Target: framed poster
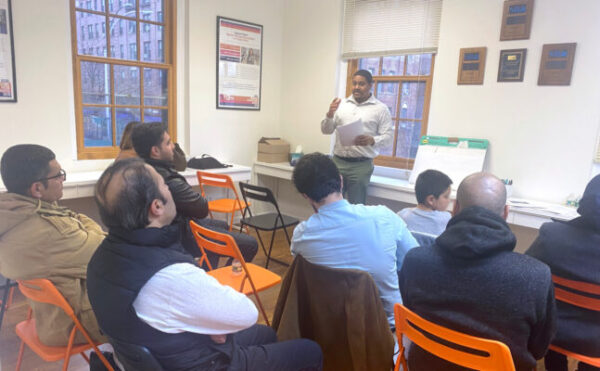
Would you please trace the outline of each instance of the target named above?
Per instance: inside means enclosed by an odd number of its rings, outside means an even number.
[[[543,47],[538,80],[538,85],[570,85],[574,60],[574,56],[576,48],[576,43],[565,43],[561,44],[545,44]]]
[[[524,71],[527,49],[513,49],[509,50],[500,50],[500,56],[497,82],[522,82],[523,80]]]
[[[263,26],[256,24],[218,16],[217,23],[217,109],[260,110],[261,100],[262,54],[262,46]]]
[[[501,41],[512,40],[521,40],[530,38],[531,25],[534,0],[506,0],[504,3],[500,39]]]
[[[485,65],[487,47],[479,47],[477,48],[461,48],[460,51],[458,75],[457,84],[462,84],[481,85],[483,84]]]
[[[17,102],[16,78],[14,51],[11,0],[0,0],[0,102]]]

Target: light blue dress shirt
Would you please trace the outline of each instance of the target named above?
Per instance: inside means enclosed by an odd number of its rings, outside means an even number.
[[[299,224],[294,231],[291,248],[292,255],[300,254],[309,262],[334,268],[357,269],[369,272],[378,288],[390,325],[394,324],[393,305],[402,302],[399,290],[397,272],[401,268],[404,257],[408,250],[418,245],[401,218],[385,206],[352,205],[343,199],[323,206],[307,220]]]

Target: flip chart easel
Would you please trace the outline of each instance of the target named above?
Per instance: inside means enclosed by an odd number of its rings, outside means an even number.
[[[409,179],[409,184],[414,184],[419,174],[428,169],[434,169],[442,172],[448,175],[453,181],[452,188],[456,189],[462,180],[467,176],[476,172],[482,171],[489,141],[485,139],[431,136],[423,136],[420,141],[412,172]]]

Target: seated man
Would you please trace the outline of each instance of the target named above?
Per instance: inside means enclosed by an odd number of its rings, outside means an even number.
[[[99,330],[96,320],[88,299],[85,281],[87,264],[92,255],[105,236],[100,226],[88,217],[58,205],[57,201],[62,197],[63,185],[66,175],[50,149],[42,146],[29,144],[11,146],[2,156],[0,167],[2,179],[8,191],[0,194],[0,274],[14,280],[25,280],[41,278],[49,279],[57,288],[73,308],[77,316],[92,338],[99,342],[105,341]],[[42,343],[49,346],[66,346],[73,324],[70,318],[57,306],[30,301],[36,323],[37,332]],[[87,342],[82,334],[77,332],[76,343]]]
[[[453,217],[445,230],[431,246],[422,246],[412,250],[406,256],[400,273],[399,282],[405,306],[428,320],[445,327],[472,335],[500,341],[509,347],[517,370],[533,370],[537,360],[544,356],[555,331],[556,315],[552,281],[549,268],[543,263],[524,255],[512,252],[517,241],[505,221],[508,212],[505,185],[492,174],[476,173],[464,179],[458,188]],[[409,370],[452,370],[461,368],[426,352],[416,346],[411,346],[408,355]]]
[[[367,206],[359,204],[354,205],[343,199],[342,192],[342,178],[336,165],[328,156],[318,153],[312,153],[302,157],[295,167],[292,179],[298,191],[308,200],[315,212],[309,219],[299,224],[294,231],[291,248],[292,255],[300,254],[309,262],[334,268],[343,268],[364,270],[370,273],[377,287],[391,327],[394,326],[393,304],[401,301],[398,285],[397,267],[401,266],[403,258],[407,251],[417,245],[402,219],[385,206]]]
[[[581,216],[568,222],[552,222],[546,223],[540,228],[538,237],[529,249],[526,254],[538,259],[549,265],[552,273],[563,278],[600,285],[600,174],[591,180],[587,186],[579,205],[578,211]],[[552,343],[562,348],[579,353],[594,357],[600,357],[600,313],[580,308],[557,300],[558,321],[556,337]],[[545,358],[546,369],[550,371],[559,370],[567,370],[567,360],[565,356],[550,350]],[[580,362],[578,367],[579,371],[599,370],[599,368]]]
[[[411,232],[416,232],[439,236],[445,229],[451,215],[447,210],[450,200],[451,188],[452,180],[445,174],[439,171],[430,169],[422,172],[417,178],[415,185],[415,192],[418,203],[416,207],[406,208],[402,209],[398,214],[406,222],[408,227]]]
[[[132,136],[133,145],[138,155],[154,168],[164,179],[169,188],[175,202],[178,215],[174,222],[180,226],[183,245],[188,252],[196,257],[201,255],[189,226],[190,219],[205,227],[218,232],[230,234],[235,240],[246,262],[251,262],[258,250],[258,245],[255,238],[246,234],[231,232],[227,223],[219,220],[207,219],[208,211],[208,201],[199,193],[193,190],[184,177],[173,168],[174,147],[163,123],[149,123],[137,126],[134,130]],[[208,256],[212,266],[215,267],[219,257],[208,251]]]
[[[90,300],[101,328],[111,337],[121,341],[146,346],[165,370],[321,370],[322,351],[314,341],[299,339],[277,343],[275,332],[269,327],[255,324],[258,313],[252,301],[244,295],[220,283],[196,265],[192,257],[181,251],[178,227],[171,224],[176,215],[176,207],[168,187],[163,179],[154,169],[139,159],[126,159],[110,166],[102,175],[96,186],[96,199],[102,219],[109,229],[109,235],[93,256],[88,267],[88,285]]]

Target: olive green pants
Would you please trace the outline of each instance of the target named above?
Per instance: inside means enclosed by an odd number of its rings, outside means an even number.
[[[366,202],[367,190],[374,167],[372,159],[358,162],[352,162],[346,161],[334,155],[333,160],[340,172],[343,178],[343,193],[345,198],[352,204],[365,204]]]

